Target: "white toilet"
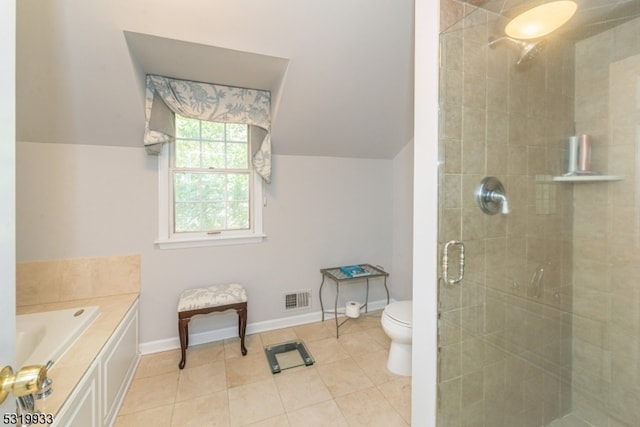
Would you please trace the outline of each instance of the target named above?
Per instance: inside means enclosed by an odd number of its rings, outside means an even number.
[[[392,372],[399,375],[407,376],[411,376],[412,360],[412,301],[397,301],[386,306],[381,317],[382,328],[391,340],[391,342],[387,364],[387,368]]]

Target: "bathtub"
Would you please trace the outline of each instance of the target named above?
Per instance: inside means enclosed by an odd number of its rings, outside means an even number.
[[[18,367],[29,365],[44,365],[50,360],[57,361],[99,314],[99,306],[87,306],[68,309],[20,315],[16,316],[16,361]]]

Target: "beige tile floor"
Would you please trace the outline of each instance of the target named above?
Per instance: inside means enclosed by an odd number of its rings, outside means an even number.
[[[143,356],[117,419],[116,427],[141,426],[260,426],[281,427],[346,426],[389,427],[410,425],[411,379],[390,373],[386,368],[389,340],[380,326],[380,310],[349,321],[340,328],[340,339],[335,338],[335,322],[331,320],[247,336],[248,355],[240,356],[239,338],[188,348],[185,370],[177,369],[181,353],[177,350]],[[275,375],[271,373],[263,349],[265,345],[276,344],[297,339],[302,339],[315,361],[313,366],[294,368]]]

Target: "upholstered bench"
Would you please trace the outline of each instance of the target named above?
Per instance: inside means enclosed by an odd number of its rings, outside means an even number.
[[[204,288],[197,288],[185,290],[181,295],[178,307],[178,325],[181,350],[181,360],[178,368],[183,369],[186,363],[186,350],[189,344],[188,329],[188,325],[192,317],[196,315],[207,314],[214,312],[222,312],[228,310],[236,310],[239,318],[239,333],[242,356],[247,355],[247,350],[245,346],[245,337],[247,322],[247,295],[244,286],[240,284],[234,283],[232,284],[214,285]]]

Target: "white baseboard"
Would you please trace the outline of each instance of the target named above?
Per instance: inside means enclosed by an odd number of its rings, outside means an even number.
[[[315,312],[247,324],[247,335],[263,332],[322,321],[322,313],[319,311]],[[215,330],[191,334],[189,335],[189,346],[203,344],[238,337],[238,331],[237,326],[234,326]],[[140,353],[143,355],[161,352],[180,348],[179,339],[177,335],[171,338],[141,343],[140,344]],[[382,310],[386,305],[386,300],[369,302],[369,311]],[[325,314],[325,320],[334,318]]]

